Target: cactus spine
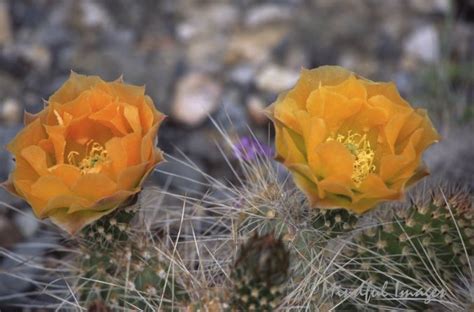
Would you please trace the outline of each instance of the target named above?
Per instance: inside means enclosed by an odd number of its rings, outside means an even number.
[[[357,288],[363,281],[380,289],[386,284],[384,291],[393,296],[393,301],[379,301],[378,304],[401,307],[400,303],[412,308],[425,308],[422,296],[415,300],[403,300],[398,292],[397,287],[410,288],[417,291],[424,285],[431,285],[440,291],[444,285],[453,285],[462,274],[470,275],[469,257],[474,255],[474,225],[472,221],[474,213],[471,199],[468,194],[459,191],[447,196],[442,190],[431,195],[427,200],[415,201],[403,209],[398,209],[390,221],[364,230],[355,240],[356,248],[347,248],[345,252],[350,264],[347,268],[357,276],[344,276],[342,283],[352,289]],[[374,303],[378,300],[373,298]]]
[[[167,309],[175,305],[173,301],[184,296],[182,291],[173,277],[172,272],[168,272],[170,264],[163,256],[149,237],[150,233],[146,233],[141,230],[132,230],[130,223],[138,209],[132,203],[109,215],[102,218],[82,231],[80,241],[81,255],[77,260],[80,270],[79,292],[81,301],[90,308],[97,309],[97,302],[102,302],[113,310],[122,309],[138,309],[146,311],[151,311],[158,308]]]
[[[253,235],[241,248],[237,259],[233,267],[232,278],[234,282],[234,290],[232,300],[232,308],[239,311],[272,311],[279,305],[284,295],[284,287],[288,277],[289,261],[289,254],[281,239],[277,239],[271,234],[267,234],[263,236]]]

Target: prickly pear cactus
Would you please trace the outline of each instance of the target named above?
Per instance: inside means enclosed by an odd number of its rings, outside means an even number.
[[[146,311],[152,311],[159,308],[166,309],[172,306],[174,301],[186,297],[174,278],[170,270],[170,264],[154,242],[150,240],[149,233],[132,229],[130,223],[137,211],[137,207],[131,204],[99,220],[82,231],[80,241],[81,253],[77,260],[80,271],[78,291],[81,300],[85,306],[96,306],[98,302],[102,302],[112,309],[138,309]]]
[[[392,219],[377,226],[368,228],[355,238],[356,248],[349,248],[344,252],[351,264],[346,268],[355,276],[345,276],[344,284],[353,290],[363,283],[368,287],[374,286],[388,295],[383,302],[374,297],[371,301],[375,303],[397,307],[401,304],[405,307],[418,308],[426,308],[422,297],[427,295],[424,291],[430,290],[428,284],[433,287],[430,291],[440,290],[447,285],[451,285],[463,274],[470,274],[469,257],[474,256],[474,225],[473,221],[474,211],[470,195],[461,191],[453,191],[439,190],[429,196],[427,200],[414,200],[406,207],[399,207]],[[415,300],[403,300],[403,295],[412,294]],[[402,293],[400,289],[410,289],[411,293]],[[422,290],[417,296],[412,293],[417,290]],[[390,296],[394,300],[387,300]]]
[[[284,290],[288,275],[289,263],[289,254],[282,240],[275,238],[273,234],[268,234],[263,236],[256,235],[250,238],[241,248],[237,260],[234,265],[232,274],[232,278],[234,282],[234,290],[232,300],[232,309],[239,311],[273,311],[279,304],[284,294]]]

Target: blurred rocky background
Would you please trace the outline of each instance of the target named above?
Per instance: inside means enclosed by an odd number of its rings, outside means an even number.
[[[5,180],[13,165],[10,155],[2,148],[21,127],[23,111],[36,112],[42,109],[44,100],[66,80],[71,70],[84,74],[97,74],[110,81],[123,74],[126,82],[146,85],[148,94],[153,98],[158,108],[169,116],[160,133],[160,145],[166,152],[176,155],[182,152],[206,172],[221,179],[231,178],[231,173],[215,143],[222,139],[208,115],[237,137],[249,134],[249,127],[263,143],[268,143],[270,126],[261,110],[273,101],[278,93],[289,88],[295,83],[301,67],[310,68],[327,64],[340,64],[374,80],[394,80],[402,93],[413,105],[427,108],[447,142],[438,145],[427,158],[436,173],[446,171],[451,178],[465,175],[464,165],[471,168],[474,143],[471,124],[474,117],[474,2],[470,0],[408,0],[390,1],[368,0],[278,0],[271,1],[233,0],[142,0],[67,1],[43,0],[0,0],[0,179]],[[19,249],[26,242],[49,239],[24,204],[0,190],[0,248]],[[184,168],[173,160],[158,168],[197,181],[203,179],[200,175]],[[27,283],[6,284],[0,275],[0,300],[27,287]],[[182,179],[171,184],[186,191],[200,191],[200,186]],[[162,185],[168,183],[165,175],[157,173],[150,180]],[[8,271],[10,263],[0,256],[0,267]],[[31,251],[39,256],[43,249]],[[11,209],[6,206],[11,205],[23,213]]]

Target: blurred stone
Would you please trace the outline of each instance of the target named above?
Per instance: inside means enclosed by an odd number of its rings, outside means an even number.
[[[88,0],[82,0],[84,1],[73,2],[71,6],[70,17],[72,21],[76,27],[83,30],[88,29],[104,29],[111,26],[111,17],[109,16],[107,11],[103,8],[99,2]]]
[[[204,175],[198,171],[201,170],[205,171],[205,168],[201,161],[195,158],[192,158],[193,168],[185,165],[181,162],[176,160],[170,159],[158,166],[153,174],[153,179],[159,187],[164,187],[168,186],[181,192],[184,192],[190,195],[193,194],[197,194],[204,189]],[[194,170],[194,165],[197,166],[198,170]],[[188,164],[190,162],[186,161],[184,162]]]
[[[468,126],[454,127],[448,130],[443,133],[443,138],[440,143],[435,144],[427,150],[424,156],[424,160],[428,168],[430,168],[430,179],[433,181],[443,181],[448,182],[452,185],[456,185],[466,187],[471,193],[474,189],[474,162],[471,160],[474,159],[474,137],[472,134],[474,130],[473,126]]]
[[[104,80],[114,80],[123,75],[125,81],[129,83],[140,84],[144,83],[143,79],[146,77],[150,68],[147,67],[146,60],[142,55],[133,49],[133,46],[126,44],[122,45],[112,45],[98,49],[92,49],[85,47],[79,49],[75,49],[73,57],[69,66],[79,73],[84,74],[92,74],[101,76]]]
[[[0,148],[0,163],[2,164],[0,167],[0,181],[3,181],[7,179],[9,174],[14,167],[14,163],[13,159],[11,155],[5,148]],[[0,126],[0,146],[5,147],[10,141],[18,132],[22,127],[18,124],[10,126],[6,127],[7,126]]]
[[[174,41],[172,42],[163,43],[158,51],[153,54],[145,65],[145,77],[144,82],[146,85],[146,91],[152,98],[157,108],[165,114],[170,115],[172,107],[172,102],[171,100],[176,80],[180,73],[183,69],[182,66],[184,62],[182,53]]]
[[[236,66],[229,72],[230,79],[231,81],[244,86],[248,85],[252,83],[255,77],[256,73],[256,68],[250,64],[240,64]]]
[[[270,58],[272,49],[282,42],[289,30],[285,25],[276,25],[271,27],[266,27],[256,30],[238,32],[233,35],[230,42],[226,57],[226,61],[230,63],[235,63],[242,60],[247,61],[256,65],[263,63]]]
[[[181,78],[177,83],[175,95],[171,112],[171,116],[178,121],[190,126],[196,126],[203,122],[207,117],[210,114],[218,108],[222,90],[221,86],[217,83],[209,76],[202,73],[192,72]]]
[[[49,49],[45,46],[37,44],[22,46],[21,49],[20,54],[24,57],[27,62],[31,64],[34,69],[40,71],[46,71],[50,68],[52,61],[52,57]]]
[[[449,13],[451,6],[450,0],[428,0],[430,1],[422,0],[410,0],[410,5],[416,10],[421,13],[426,14],[431,14],[436,13],[445,14],[445,15]]]
[[[250,118],[255,124],[260,125],[265,125],[268,121],[268,117],[265,115],[264,110],[266,107],[265,102],[259,97],[255,95],[252,95],[248,98],[247,103],[247,110],[249,114]]]
[[[18,242],[22,239],[22,235],[17,226],[13,223],[4,215],[0,215],[0,247],[4,247],[7,248],[12,246]]]
[[[17,99],[13,98],[8,98],[3,101],[3,102],[1,106],[1,117],[0,119],[7,124],[15,124],[20,122],[23,114],[23,110],[21,105]]]
[[[433,25],[427,25],[422,27],[421,27],[412,32],[404,42],[404,52],[408,55],[414,56],[424,62],[429,63],[434,63],[440,60],[440,45],[438,32]]]
[[[238,133],[242,132],[247,131],[249,126],[248,117],[245,111],[245,108],[243,96],[240,90],[232,88],[233,89],[227,89],[223,95],[222,100],[222,106],[216,115],[216,120],[217,124],[228,132],[231,133],[237,132]]]
[[[470,24],[462,22],[457,22],[450,34],[450,40],[457,43],[450,47],[450,52],[452,56],[456,61],[465,60],[472,60],[474,53],[474,28]]]
[[[354,71],[364,76],[370,76],[374,74],[377,70],[377,65],[376,61],[369,57],[364,54],[350,51],[345,51],[340,57],[338,63],[342,66]]]
[[[16,295],[35,288],[33,282],[41,278],[47,285],[50,281],[46,280],[53,275],[51,275],[42,270],[38,264],[38,260],[55,244],[57,244],[59,236],[50,232],[43,231],[31,237],[23,243],[16,245],[10,252],[17,256],[13,258],[5,257],[0,264],[0,272],[8,272],[9,274],[0,274],[0,297]],[[22,299],[20,296],[16,300]]]
[[[398,71],[394,76],[394,80],[400,93],[403,95],[411,94],[413,90],[413,88],[415,84],[413,80],[413,75],[405,71]]]
[[[271,64],[262,69],[262,71],[257,75],[256,80],[257,87],[262,90],[269,92],[277,93],[281,92],[290,88],[295,84],[298,79],[299,75],[299,71],[292,70],[273,64]]]
[[[211,3],[213,4],[204,5],[184,11],[185,16],[183,22],[177,25],[176,29],[179,40],[188,41],[205,37],[214,36],[218,36],[220,33],[231,30],[238,21],[238,11],[236,7],[230,4],[224,3]],[[218,32],[214,31],[218,28]]]
[[[225,55],[225,47],[227,42],[226,38],[218,36],[209,36],[211,37],[193,40],[188,46],[185,52],[190,70],[203,71],[210,73],[213,72],[218,72],[222,67]]]
[[[291,16],[291,11],[288,6],[272,4],[264,4],[253,7],[249,11],[245,19],[245,25],[248,27],[252,27],[256,28],[266,24],[280,22],[289,20]]]
[[[22,213],[16,214],[15,215],[13,220],[19,230],[23,236],[24,237],[30,237],[34,234],[36,233],[39,228],[40,224],[38,220],[34,215],[31,210],[27,210]]]
[[[183,145],[184,146],[183,151],[186,155],[194,155],[205,161],[210,162],[216,163],[220,161],[222,156],[216,144],[216,140],[222,139],[222,135],[215,133],[217,132],[215,129],[211,130],[203,130],[197,131],[193,131],[182,140],[184,140]]]
[[[308,68],[309,66],[309,59],[307,53],[302,47],[298,46],[293,46],[288,49],[288,50],[284,58],[283,65],[294,70],[300,71],[302,67],[303,68]]]
[[[52,63],[52,57],[50,51],[46,46],[38,44],[22,43],[17,44],[12,44],[5,47],[0,56],[0,67],[15,77],[20,78],[27,76],[31,77],[48,71]]]
[[[10,42],[12,39],[11,21],[10,16],[8,2],[4,0],[0,0],[0,45],[3,45]]]

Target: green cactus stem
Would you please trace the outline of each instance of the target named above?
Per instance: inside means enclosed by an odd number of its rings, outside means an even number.
[[[234,291],[232,299],[232,308],[241,311],[272,311],[279,305],[284,295],[285,285],[288,277],[289,261],[289,254],[282,240],[275,238],[273,234],[268,234],[263,236],[253,235],[241,248],[233,268],[232,277],[234,284]]]

